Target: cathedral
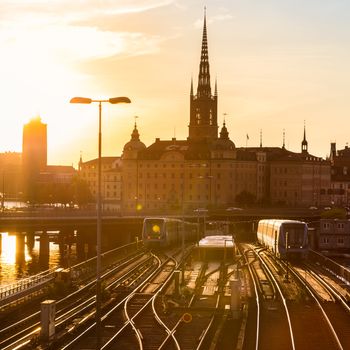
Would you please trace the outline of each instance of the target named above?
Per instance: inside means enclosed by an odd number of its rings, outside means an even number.
[[[291,152],[285,148],[284,141],[282,147],[263,147],[261,139],[259,147],[237,147],[230,138],[224,119],[222,127],[218,125],[217,114],[218,98],[217,81],[212,94],[208,48],[206,15],[204,15],[203,31],[197,88],[195,93],[192,79],[190,90],[190,114],[187,140],[163,140],[156,138],[154,143],[147,147],[141,140],[136,121],[129,141],[124,146],[121,157],[111,157],[104,159],[103,180],[103,192],[104,208],[119,211],[124,214],[177,213],[191,213],[198,208],[215,209],[251,205],[262,206],[267,205],[300,207],[314,205],[327,205],[331,199],[329,193],[331,178],[330,161],[309,154],[305,127],[300,153]],[[96,171],[97,159],[86,163],[80,162],[79,168],[82,176],[88,183],[93,195],[96,195],[96,175],[90,173]],[[114,183],[106,180],[108,178],[116,179]]]

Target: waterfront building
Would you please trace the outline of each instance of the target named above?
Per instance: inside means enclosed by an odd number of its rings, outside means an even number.
[[[331,187],[329,190],[330,195],[332,204],[339,206],[350,206],[350,149],[347,144],[344,149],[338,150],[336,148],[336,144],[334,141],[331,145],[330,157],[331,167]]]
[[[122,191],[121,166],[120,157],[102,157],[101,160],[101,173],[102,171],[101,183],[102,211],[120,212],[121,210]],[[87,185],[95,202],[97,202],[98,184],[98,159],[94,159],[89,161],[83,162],[81,157],[80,159],[78,172],[79,176]]]
[[[22,196],[21,180],[22,160],[22,154],[18,152],[5,152],[0,154],[0,186],[1,200],[20,200]]]
[[[22,152],[22,164],[23,186],[24,197],[28,200],[32,202],[38,201],[38,191],[39,193],[38,184],[40,171],[45,170],[47,163],[47,125],[41,122],[41,118],[39,117],[33,119],[23,127]]]
[[[320,250],[324,250],[328,251],[330,250],[334,250],[338,252],[349,252],[350,246],[350,221],[346,219],[321,219],[317,234],[318,248]]]

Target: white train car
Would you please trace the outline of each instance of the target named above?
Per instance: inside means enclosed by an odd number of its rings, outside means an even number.
[[[257,239],[259,243],[265,246],[270,250],[278,257],[286,258],[288,254],[288,258],[306,258],[308,253],[308,228],[305,222],[294,220],[267,219],[259,221],[257,231]]]
[[[185,242],[189,241],[193,241],[197,235],[198,225],[195,223],[187,222],[180,219],[175,218],[163,217],[146,217],[143,222],[142,234],[142,238],[145,246],[151,248],[156,248],[167,247],[171,245],[178,244],[182,242],[182,235],[184,230],[184,238]]]
[[[198,246],[199,255],[201,259],[208,260],[221,260],[226,259],[230,260],[234,258],[235,254],[235,244],[232,235],[210,235],[204,237],[199,241]]]

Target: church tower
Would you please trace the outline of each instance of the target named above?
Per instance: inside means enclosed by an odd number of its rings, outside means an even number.
[[[197,93],[195,96],[193,92],[193,81],[191,81],[190,102],[190,113],[189,136],[188,140],[193,140],[208,139],[212,140],[218,138],[217,109],[217,87],[215,83],[215,88],[214,97],[211,93],[210,76],[209,66],[208,49],[206,21],[206,12],[204,15],[204,21],[202,41],[201,56],[199,70]]]

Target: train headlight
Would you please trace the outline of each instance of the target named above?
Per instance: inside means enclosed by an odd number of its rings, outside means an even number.
[[[152,227],[152,231],[155,233],[160,233],[160,227],[156,224],[155,223]]]

